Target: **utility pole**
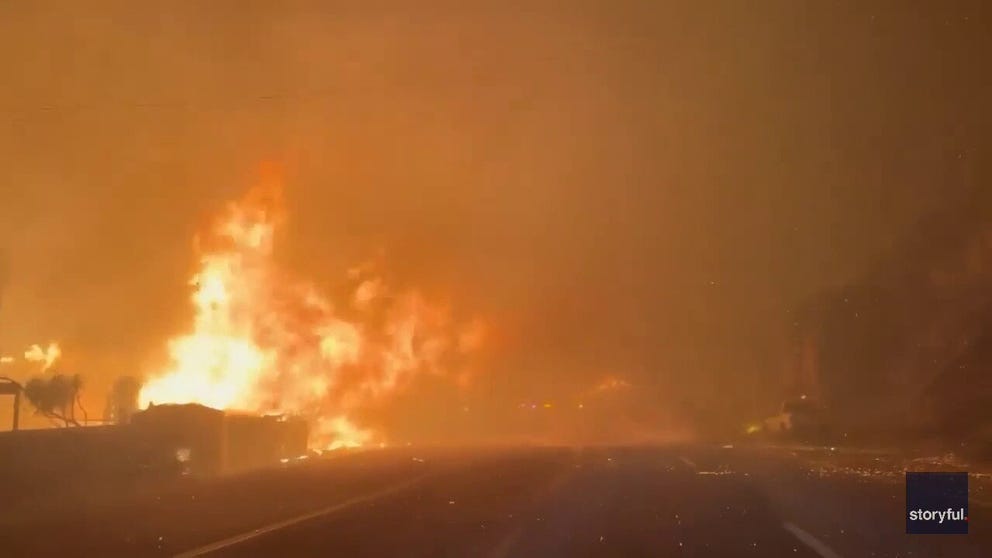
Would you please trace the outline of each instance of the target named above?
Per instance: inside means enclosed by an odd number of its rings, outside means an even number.
[[[21,395],[21,390],[19,386],[14,395],[14,403],[12,423],[12,430],[16,432],[19,428],[20,399]]]
[[[12,430],[16,432],[19,428],[19,422],[20,400],[22,388],[20,384],[10,379],[4,378],[0,378],[0,395],[13,395],[14,399]]]
[[[14,401],[12,424],[12,430],[16,432],[19,428],[20,400],[22,387],[19,383],[9,378],[0,376],[0,394],[13,395]],[[6,255],[4,252],[0,252],[0,310],[2,310],[3,297],[8,277],[8,269]],[[2,352],[0,352],[0,358],[2,358]]]

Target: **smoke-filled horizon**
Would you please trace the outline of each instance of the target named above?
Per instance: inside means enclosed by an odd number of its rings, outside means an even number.
[[[349,268],[373,259],[399,287],[419,289],[467,316],[484,316],[489,329],[486,369],[466,392],[442,385],[411,390],[387,414],[398,424],[413,416],[439,430],[456,410],[463,428],[496,435],[524,403],[575,405],[614,378],[629,384],[622,424],[713,408],[721,418],[763,413],[776,403],[788,314],[809,297],[863,273],[925,213],[987,182],[990,75],[979,54],[988,49],[989,11],[977,1],[915,10],[894,5],[831,5],[631,2],[532,7],[360,9],[313,2],[263,3],[215,2],[200,7],[106,2],[97,7],[27,3],[0,6],[0,129],[0,354],[17,355],[34,343],[61,342],[65,367],[85,376],[89,406],[100,406],[115,377],[158,369],[169,339],[188,330],[193,319],[189,281],[197,266],[193,238],[256,182],[259,165],[273,161],[283,170],[287,219],[274,248],[278,264],[332,296],[343,288]]]

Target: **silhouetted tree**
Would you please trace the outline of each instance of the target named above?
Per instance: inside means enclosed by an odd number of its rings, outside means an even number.
[[[24,385],[24,395],[35,409],[37,413],[56,421],[61,422],[63,426],[80,426],[75,412],[77,405],[83,413],[85,422],[88,415],[81,403],[80,396],[82,388],[82,380],[78,374],[70,376],[57,373],[46,378],[33,378]]]

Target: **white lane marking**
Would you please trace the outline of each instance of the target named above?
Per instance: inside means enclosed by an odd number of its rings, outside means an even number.
[[[177,554],[174,558],[194,558],[208,554],[293,525],[323,516],[333,514],[354,506],[383,498],[402,491],[420,483],[427,478],[429,474],[424,474],[409,480],[396,484],[371,493],[355,497],[327,507],[285,520],[274,523],[197,548]]]
[[[524,528],[518,526],[512,530],[509,534],[500,541],[490,554],[490,558],[504,558],[511,555],[510,553],[524,534]]]
[[[684,456],[679,456],[679,460],[686,465],[686,466],[695,471],[697,467],[696,463],[694,462],[690,459]]]
[[[842,557],[821,541],[809,533],[794,524],[789,522],[784,522],[783,527],[800,541],[823,558],[840,558]]]
[[[532,497],[536,508],[542,502],[546,501],[568,484],[574,481],[576,475],[575,471],[566,469],[552,479],[549,485]],[[520,519],[516,519],[518,525],[505,536],[489,554],[489,558],[505,558],[512,555],[512,551],[522,537],[525,533],[525,525],[520,525]]]

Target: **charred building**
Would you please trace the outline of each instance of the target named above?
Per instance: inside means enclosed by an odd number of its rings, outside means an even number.
[[[306,454],[309,429],[305,420],[280,416],[260,416],[228,413],[196,404],[178,405],[155,405],[134,415],[129,426],[140,440],[146,451],[153,451],[163,463],[175,463],[188,473],[206,475],[239,471],[273,465],[283,460]]]

